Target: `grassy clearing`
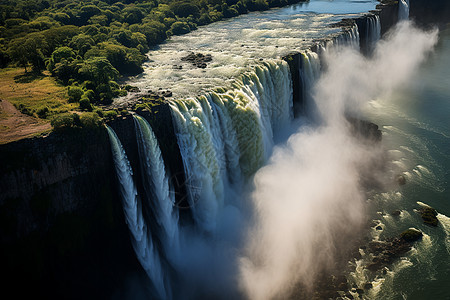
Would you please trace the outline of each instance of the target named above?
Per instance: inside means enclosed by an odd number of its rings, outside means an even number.
[[[0,109],[0,120],[6,119],[8,115],[7,113]],[[0,128],[2,128],[1,125]]]
[[[49,74],[36,75],[31,73],[24,73],[24,68],[6,68],[0,70],[0,99],[8,100],[12,104],[21,111],[31,116],[37,117],[39,111],[46,108],[49,110],[45,115],[47,118],[52,115],[69,111],[76,108],[78,104],[68,103],[67,88],[56,82],[55,78],[49,76]]]
[[[37,136],[47,133],[51,131],[50,119],[55,115],[77,109],[78,103],[68,103],[67,88],[57,83],[55,79],[46,74],[38,75],[30,73],[25,73],[23,68],[6,68],[0,70],[0,100],[5,100],[0,103],[0,144],[7,143],[25,138]]]

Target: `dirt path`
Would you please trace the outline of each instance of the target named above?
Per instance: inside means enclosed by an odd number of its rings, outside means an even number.
[[[24,138],[30,137],[50,130],[52,126],[48,123],[45,123],[34,118],[30,116],[23,114],[14,107],[11,103],[6,100],[0,100],[0,144],[11,142],[17,140]]]

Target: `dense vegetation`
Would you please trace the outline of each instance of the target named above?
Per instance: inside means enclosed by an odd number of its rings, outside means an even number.
[[[68,86],[68,102],[78,102],[81,110],[92,110],[92,104],[109,104],[113,97],[126,94],[126,89],[121,87],[114,81],[121,76],[139,74],[142,70],[142,65],[146,58],[145,53],[152,47],[162,42],[172,35],[183,34],[194,30],[199,26],[252,11],[269,9],[297,2],[300,0],[125,0],[121,2],[114,0],[89,0],[83,1],[61,0],[0,0],[0,68],[15,65],[25,68],[25,72],[40,73],[46,69],[61,83]]]

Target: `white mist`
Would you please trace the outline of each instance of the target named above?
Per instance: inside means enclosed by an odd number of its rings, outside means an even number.
[[[365,195],[359,183],[361,169],[378,155],[377,150],[358,141],[351,135],[345,117],[346,113],[357,114],[366,102],[380,96],[385,96],[406,82],[433,47],[437,40],[437,31],[424,32],[416,28],[409,22],[402,22],[378,44],[372,58],[366,58],[350,48],[327,52],[326,58],[327,70],[319,80],[315,88],[314,101],[321,121],[319,125],[301,126],[285,145],[276,148],[267,166],[258,171],[254,180],[255,187],[251,197],[255,213],[253,226],[249,231],[244,253],[240,260],[240,281],[242,290],[249,299],[263,299],[286,298],[297,284],[307,290],[312,289],[319,273],[331,269],[337,256],[348,247],[347,243],[365,220],[364,205]]]

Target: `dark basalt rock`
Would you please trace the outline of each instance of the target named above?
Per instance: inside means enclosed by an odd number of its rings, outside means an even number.
[[[396,178],[396,182],[400,185],[405,185],[406,183],[406,179],[404,175],[398,175]]]
[[[354,19],[346,18],[347,19],[342,19],[342,20],[336,23],[331,24],[330,27],[334,28],[339,27],[353,27],[355,23],[355,21]]]
[[[295,52],[287,55],[282,58],[288,63],[291,74],[293,86],[293,93],[294,115],[296,117],[302,114],[304,110],[304,105],[305,105],[303,97],[303,83],[300,77],[300,72],[297,70],[301,69],[302,64],[301,53]]]
[[[182,61],[186,61],[191,63],[195,66],[199,68],[206,68],[207,66],[207,62],[208,62],[212,61],[212,57],[211,54],[207,54],[205,55],[201,53],[196,53],[192,52],[186,56],[181,58]]]
[[[24,299],[44,295],[46,299],[83,298],[89,289],[89,298],[112,298],[118,283],[124,282],[140,267],[129,240],[129,231],[126,225],[113,163],[108,134],[103,128],[89,130],[79,129],[62,133],[53,132],[45,137],[25,139],[0,146],[0,250],[2,258],[2,272],[8,276],[3,276],[2,289],[4,294],[14,294],[16,299]],[[27,289],[24,289],[24,278],[28,278]]]
[[[381,23],[381,34],[383,35],[398,22],[398,0],[382,0],[379,5],[376,6],[376,9],[379,10],[379,14]]]
[[[410,18],[415,20],[413,21],[420,26],[427,28],[430,28],[430,24],[437,25],[440,27],[445,28],[450,20],[450,1],[446,0],[415,0],[410,2]]]
[[[407,242],[414,242],[421,239],[423,235],[419,230],[413,229],[408,229],[401,234],[401,238]]]
[[[346,118],[349,123],[351,126],[352,132],[357,136],[363,137],[364,138],[369,141],[376,142],[377,142],[381,141],[382,135],[381,131],[377,125],[371,122],[364,120],[358,119],[353,117],[347,116]]]
[[[346,293],[345,296],[346,298],[350,299],[354,299],[354,298],[350,293]]]
[[[396,217],[400,216],[401,212],[400,210],[396,210],[392,212],[391,213],[392,216]]]
[[[167,90],[168,91],[163,91],[160,93],[162,97],[172,97],[173,93],[172,95],[172,92]]]
[[[428,206],[424,206],[419,209],[419,214],[420,214],[422,218],[424,223],[428,225],[436,227],[438,225],[437,212],[434,208]]]
[[[367,283],[363,286],[365,287],[363,288],[367,290],[372,288],[373,287],[372,283]]]
[[[126,85],[122,88],[124,89],[128,92],[135,93],[140,92],[140,89],[137,87],[129,85]]]
[[[375,272],[380,270],[392,263],[401,256],[408,252],[411,248],[413,243],[421,239],[423,235],[419,230],[413,229],[409,229],[400,234],[400,238],[389,239],[385,241],[375,241],[369,242],[368,246],[368,250],[374,257],[371,262],[366,267],[369,271]]]
[[[172,97],[173,93],[169,90],[165,90],[159,89],[161,90],[155,91],[149,90],[145,92],[140,93],[136,95],[136,100],[134,101],[130,101],[128,102],[132,104],[130,108],[133,109],[133,105],[137,103],[141,103],[145,102],[149,100],[164,100],[164,98]]]

